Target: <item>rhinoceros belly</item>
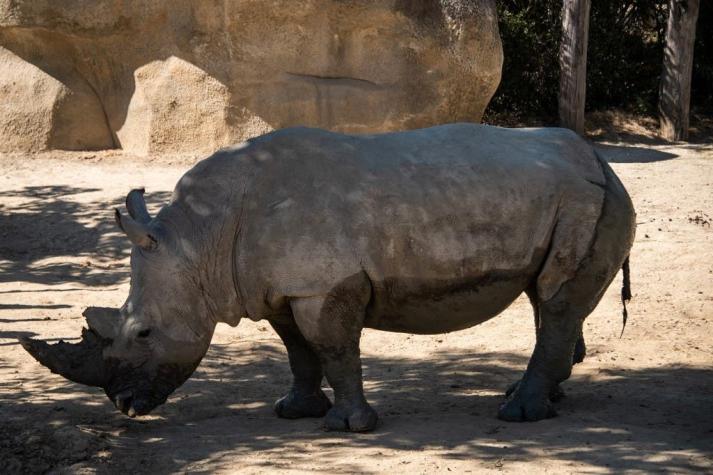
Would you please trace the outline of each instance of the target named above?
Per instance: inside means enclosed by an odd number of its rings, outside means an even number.
[[[535,276],[534,267],[517,272],[493,272],[482,275],[455,279],[429,280],[423,279],[399,278],[387,279],[381,282],[371,282],[374,290],[372,302],[367,310],[366,327],[380,330],[421,334],[434,334],[455,331],[477,325],[499,314],[511,304],[524,290]]]

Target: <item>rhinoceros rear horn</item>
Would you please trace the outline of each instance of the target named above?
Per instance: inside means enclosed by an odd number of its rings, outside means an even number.
[[[155,250],[158,246],[157,233],[153,232],[147,223],[143,223],[135,220],[129,216],[123,216],[117,208],[115,211],[115,221],[122,231],[124,231],[132,243],[148,251]]]
[[[142,188],[132,189],[128,194],[125,201],[125,204],[130,216],[139,223],[145,224],[149,223],[152,219],[147,210],[146,204],[143,195],[146,189]]]
[[[127,235],[134,245],[135,244],[145,250],[154,250],[158,245],[157,233],[152,230],[149,225],[152,219],[147,210],[145,201],[142,194],[146,191],[142,188],[131,190],[128,194],[125,201],[129,216],[123,216],[117,208],[115,211],[115,219],[118,225]]]
[[[54,373],[59,374],[72,381],[82,384],[93,386],[105,387],[110,380],[110,372],[102,355],[103,350],[110,342],[91,330],[83,329],[82,334],[82,339],[79,343],[73,344],[62,341],[53,345],[47,344],[46,342],[27,338],[21,338],[20,342],[24,349],[30,353],[35,359]]]

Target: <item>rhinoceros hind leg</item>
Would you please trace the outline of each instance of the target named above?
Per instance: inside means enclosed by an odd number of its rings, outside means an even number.
[[[498,415],[500,419],[511,421],[535,421],[557,415],[551,403],[561,397],[563,393],[559,388],[559,384],[569,378],[573,364],[582,359],[585,350],[582,334],[582,327],[584,320],[596,305],[615,274],[617,267],[608,265],[609,259],[599,261],[596,252],[592,252],[578,272],[575,278],[565,283],[556,295],[546,302],[532,302],[537,314],[536,345],[526,371],[521,380],[508,392],[506,401],[501,405]],[[599,235],[598,240],[606,236]]]
[[[359,342],[366,309],[370,296],[370,283],[360,274],[348,279],[323,297],[300,298],[293,300],[291,304],[295,320],[305,338],[314,349],[319,358],[327,379],[334,391],[335,398],[334,405],[327,413],[324,422],[325,429],[358,432],[368,431],[375,428],[378,418],[376,412],[369,406],[363,393],[362,372],[359,348]]]
[[[595,237],[588,254],[583,260],[572,279],[564,283],[554,296],[545,301],[530,295],[537,314],[537,342],[525,375],[500,408],[499,418],[510,421],[523,421],[536,420],[556,415],[549,401],[558,384],[570,377],[573,364],[582,360],[586,351],[582,334],[582,322],[594,309],[629,254],[635,226],[635,215],[629,197],[606,163],[601,163],[608,181],[601,215],[596,228]]]
[[[294,322],[290,323],[281,323],[269,322],[273,328],[280,337],[287,348],[289,361],[293,376],[293,383],[289,392],[275,402],[274,409],[279,418],[295,419],[305,417],[323,417],[332,406],[331,402],[321,389],[321,384],[323,377],[322,367],[317,356],[302,335]]]
[[[576,342],[572,361],[573,365],[580,363],[583,361],[586,354],[586,346],[583,335],[580,335]],[[567,396],[564,390],[559,384],[552,388],[549,395],[549,400],[552,402],[558,402]],[[505,396],[508,397],[516,390],[519,385],[521,380],[517,380],[506,389]]]
[[[547,305],[540,305],[539,326],[537,330],[537,342],[527,370],[520,381],[513,387],[499,411],[498,418],[508,421],[534,421],[556,416],[556,413],[550,401],[560,396],[559,383],[567,379],[571,373],[575,345],[581,333],[583,317],[570,311],[569,306],[565,306],[564,311],[556,312],[548,311]]]

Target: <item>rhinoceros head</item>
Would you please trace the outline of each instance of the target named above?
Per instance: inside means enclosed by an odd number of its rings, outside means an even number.
[[[186,245],[178,234],[170,219],[152,219],[147,212],[143,197],[143,190],[133,190],[127,197],[126,203],[130,216],[123,215],[117,210],[115,215],[117,223],[133,243],[131,258],[131,284],[128,298],[120,309],[91,307],[84,312],[88,328],[82,331],[82,340],[76,344],[61,342],[52,346],[38,340],[22,339],[21,344],[33,357],[53,371],[73,381],[88,385],[102,387],[119,410],[131,417],[146,414],[165,401],[168,396],[190,376],[206,352],[215,327],[196,270],[192,268],[186,256]]]

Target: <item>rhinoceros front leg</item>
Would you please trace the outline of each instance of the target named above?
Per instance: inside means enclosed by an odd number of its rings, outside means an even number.
[[[306,417],[323,417],[332,406],[330,401],[321,389],[321,384],[323,377],[323,371],[318,357],[303,336],[294,322],[286,323],[269,322],[287,348],[290,367],[293,375],[293,383],[289,393],[276,401],[274,408],[276,413],[279,417],[291,419]]]
[[[359,344],[366,306],[369,296],[369,290],[364,291],[363,286],[355,285],[349,288],[340,290],[325,297],[315,297],[295,299],[291,304],[295,320],[301,331],[318,356],[327,379],[334,391],[334,405],[327,413],[324,423],[325,429],[358,432],[373,430],[379,417],[366,401],[363,390]]]

